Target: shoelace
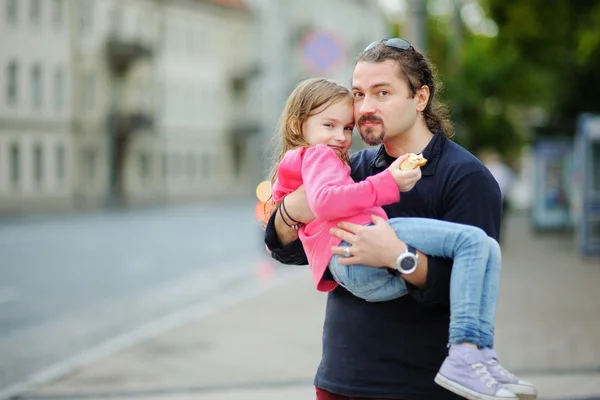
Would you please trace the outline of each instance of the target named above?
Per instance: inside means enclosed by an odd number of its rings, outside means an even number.
[[[494,359],[487,361],[488,365],[489,365],[493,367],[493,369],[497,371],[503,375],[508,377],[512,379],[517,377],[513,374],[511,373],[507,370],[502,367],[497,360]]]
[[[480,363],[475,363],[477,364],[472,364],[471,367],[475,369],[477,375],[482,375],[479,379],[485,383],[487,387],[491,388],[498,384],[498,383],[495,378],[491,375],[484,364]]]

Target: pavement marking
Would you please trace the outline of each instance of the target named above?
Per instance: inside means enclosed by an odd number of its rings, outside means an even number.
[[[122,334],[99,345],[84,351],[79,354],[57,363],[34,374],[22,382],[17,383],[5,388],[0,388],[0,400],[15,398],[22,395],[38,386],[48,383],[68,374],[74,370],[88,365],[110,355],[126,349],[140,342],[144,341],[191,322],[269,291],[281,285],[306,276],[307,268],[289,268],[280,276],[266,282],[258,283],[254,282],[247,288],[241,288],[234,293],[228,292],[214,298],[207,304],[194,305],[172,313],[145,324],[127,333]]]

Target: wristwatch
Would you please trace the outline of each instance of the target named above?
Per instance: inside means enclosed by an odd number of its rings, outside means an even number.
[[[415,248],[407,244],[407,249],[396,259],[395,268],[397,270],[401,273],[406,275],[411,274],[416,270],[418,263],[418,256],[417,252]]]

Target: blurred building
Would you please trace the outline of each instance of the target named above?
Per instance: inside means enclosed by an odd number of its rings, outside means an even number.
[[[166,183],[165,192],[169,198],[221,196],[232,193],[251,192],[256,184],[257,147],[250,145],[250,138],[257,129],[257,122],[249,108],[254,104],[250,89],[258,68],[258,57],[255,31],[256,23],[254,16],[244,1],[237,0],[185,1],[168,0],[161,3],[162,43],[155,59],[161,94],[161,103],[157,114],[157,128],[160,133],[163,163],[162,180]]]
[[[0,67],[2,71],[0,106],[0,212],[154,202],[190,200],[244,193],[254,187],[257,156],[237,141],[258,130],[248,108],[250,104],[249,87],[257,72],[255,19],[249,7],[239,0],[33,0],[29,1],[1,0],[0,5]]]
[[[131,0],[0,0],[0,212],[196,200],[251,193],[270,165],[274,150],[270,145],[285,100],[298,81],[310,76],[327,76],[349,85],[356,55],[371,41],[388,36],[385,18],[375,2],[364,0]]]
[[[43,205],[70,206],[74,186],[73,173],[72,97],[70,81],[72,74],[70,43],[71,34],[68,16],[68,4],[64,1],[34,1],[2,0],[0,11],[0,210],[13,210],[26,209]]]

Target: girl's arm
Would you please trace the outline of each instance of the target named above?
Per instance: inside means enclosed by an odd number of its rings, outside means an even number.
[[[325,145],[318,145],[305,150],[302,165],[302,177],[306,190],[307,197],[310,207],[317,218],[328,220],[340,219],[352,216],[370,207],[386,205],[399,201],[400,196],[398,186],[391,173],[387,169],[358,183],[354,182],[350,176],[350,172],[337,155],[334,150]]]

